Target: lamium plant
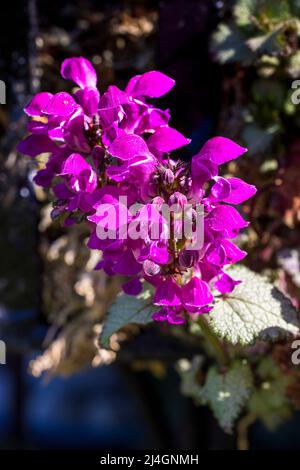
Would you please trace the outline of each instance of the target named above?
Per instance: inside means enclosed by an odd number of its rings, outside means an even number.
[[[36,173],[34,180],[37,185],[51,189],[54,196],[52,219],[59,219],[66,229],[75,224],[84,224],[90,231],[88,248],[101,252],[101,259],[94,268],[112,276],[122,276],[122,291],[108,310],[99,340],[101,347],[110,348],[112,335],[129,324],[156,323],[156,328],[167,329],[170,335],[195,336],[202,350],[192,363],[179,361],[177,368],[183,379],[183,389],[200,403],[209,403],[223,428],[230,432],[234,421],[242,410],[250,407],[255,393],[256,358],[262,348],[267,352],[269,342],[288,336],[296,336],[300,330],[297,315],[289,300],[265,278],[237,264],[248,254],[238,246],[240,232],[249,224],[242,215],[242,203],[255,195],[256,187],[239,178],[220,175],[220,167],[246,153],[247,149],[225,137],[212,137],[189,162],[173,156],[172,152],[189,144],[190,140],[169,125],[170,113],[157,107],[153,100],[164,95],[173,88],[175,81],[157,70],[132,77],[124,91],[111,84],[101,96],[97,88],[97,75],[91,63],[86,58],[66,58],[61,67],[62,77],[76,84],[74,94],[39,92],[24,109],[29,118],[28,135],[17,147],[20,152],[32,158],[47,155],[45,166]],[[206,356],[214,358],[204,383],[195,383],[195,364],[202,364]]]

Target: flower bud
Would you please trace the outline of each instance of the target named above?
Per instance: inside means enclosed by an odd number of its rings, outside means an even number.
[[[200,255],[198,251],[194,250],[188,250],[184,249],[186,250],[181,251],[179,255],[179,260],[180,266],[184,267],[185,268],[189,268],[195,265],[199,261]]]
[[[172,170],[167,168],[167,169],[164,170],[163,175],[163,181],[167,184],[173,184],[175,178],[173,173]]]
[[[143,264],[143,269],[146,275],[151,276],[153,276],[159,274],[160,270],[160,266],[152,261],[148,260],[146,260]]]
[[[169,201],[169,205],[178,204],[182,209],[187,203],[187,197],[183,194],[177,191],[170,196],[168,203]]]
[[[94,147],[91,154],[93,161],[97,169],[102,162],[103,162],[105,154],[105,150],[101,147],[97,145],[97,146]]]
[[[152,203],[153,205],[157,207],[158,211],[160,209],[165,202],[163,198],[159,196],[157,196],[153,198]]]

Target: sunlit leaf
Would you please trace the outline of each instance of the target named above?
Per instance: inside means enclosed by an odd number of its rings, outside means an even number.
[[[275,340],[290,334],[296,335],[299,331],[299,321],[297,317],[297,313],[289,299],[282,294],[279,290],[264,277],[255,273],[243,266],[237,266],[232,268],[228,271],[232,277],[238,280],[243,280],[240,284],[236,286],[233,292],[225,296],[218,299],[214,308],[208,316],[211,328],[221,337],[234,344],[248,344],[253,342],[256,338],[265,339],[271,339]]]
[[[204,387],[203,386],[201,395],[203,404],[208,404],[212,410],[221,427],[227,432],[231,432],[234,422],[240,413],[249,398],[251,392],[253,379],[250,367],[245,361],[235,361],[225,373],[221,373],[214,367],[209,369]]]

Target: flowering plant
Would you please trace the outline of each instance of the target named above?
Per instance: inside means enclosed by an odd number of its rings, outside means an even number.
[[[35,182],[44,187],[52,187],[57,200],[51,216],[65,215],[64,224],[69,225],[83,219],[93,227],[88,247],[103,251],[102,261],[97,267],[102,268],[110,275],[118,274],[128,276],[129,280],[122,287],[128,295],[138,295],[142,289],[141,279],[145,279],[155,287],[154,303],[159,309],[153,316],[154,320],[183,323],[182,311],[199,314],[208,312],[212,308],[213,298],[212,287],[222,294],[231,292],[239,280],[234,280],[223,268],[242,259],[247,254],[230,241],[248,224],[231,204],[240,204],[256,192],[255,187],[237,178],[224,178],[218,175],[218,166],[242,155],[246,150],[228,139],[220,137],[210,139],[192,160],[191,164],[170,158],[170,152],[191,142],[169,125],[170,113],[148,103],[149,98],[161,97],[174,86],[174,80],[155,70],[132,78],[123,92],[113,85],[100,97],[96,74],[90,62],[82,57],[64,60],[61,70],[62,76],[80,86],[73,95],[63,92],[55,94],[38,93],[24,110],[32,119],[27,127],[31,134],[19,144],[19,151],[32,157],[45,153],[51,153],[46,166],[36,174]],[[199,235],[199,227],[187,238],[180,238],[183,221],[175,217],[179,208],[190,207],[184,214],[194,226],[196,219],[195,206],[200,203],[203,207],[203,239],[196,249],[187,245]],[[104,217],[102,206],[120,209],[122,196],[142,206],[135,214],[129,213],[124,205],[128,238],[119,233],[125,229],[121,218]],[[159,210],[164,203],[173,209],[169,228]],[[98,236],[101,228],[108,233],[110,237]],[[157,234],[150,233],[154,225],[157,229]],[[140,237],[129,236],[138,230]]]
[[[248,344],[258,338],[274,338],[283,333],[298,333],[298,325],[292,308],[288,301],[265,280],[243,268],[226,269],[247,256],[233,241],[248,224],[235,207],[254,195],[257,189],[240,178],[219,176],[219,167],[245,153],[246,149],[224,137],[216,137],[209,140],[189,162],[171,156],[171,152],[189,144],[190,140],[169,125],[170,113],[157,107],[148,100],[162,96],[172,89],[175,81],[157,70],[132,77],[124,91],[112,85],[101,96],[98,90],[96,72],[89,61],[81,57],[64,60],[61,69],[62,76],[78,85],[74,93],[38,93],[25,108],[26,114],[31,117],[28,127],[29,134],[18,146],[19,151],[34,158],[42,154],[49,155],[45,167],[39,170],[34,179],[37,185],[52,189],[55,197],[52,218],[61,218],[66,227],[78,223],[84,223],[90,228],[89,249],[101,250],[102,258],[95,268],[104,270],[109,276],[120,275],[126,277],[122,294],[108,312],[100,343],[108,348],[111,335],[128,323],[147,323],[152,320],[172,324],[199,324],[203,334],[210,338],[222,363],[228,365],[229,355],[221,339],[233,344],[239,343]],[[224,410],[221,410],[221,423],[228,430],[248,396],[252,381],[250,369],[241,363],[234,363],[227,384],[237,381],[247,390],[234,402],[230,418],[224,420]],[[209,384],[201,393],[202,401],[209,402]],[[214,373],[208,377],[214,383],[220,379]]]

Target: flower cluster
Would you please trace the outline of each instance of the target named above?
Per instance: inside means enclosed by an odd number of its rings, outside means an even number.
[[[124,92],[115,86],[110,86],[101,96],[97,88],[97,75],[90,62],[82,57],[64,60],[60,71],[64,78],[73,81],[77,86],[73,94],[62,92],[55,94],[44,92],[37,94],[24,110],[32,118],[28,125],[29,134],[18,146],[19,151],[31,157],[48,154],[47,164],[34,177],[38,185],[54,190],[55,200],[52,216],[63,218],[65,226],[85,221],[92,230],[88,244],[91,249],[102,250],[102,259],[96,268],[103,268],[107,274],[129,276],[122,288],[128,295],[136,295],[141,291],[143,279],[155,287],[153,302],[159,307],[153,319],[173,323],[184,323],[184,312],[199,314],[208,312],[212,307],[215,292],[223,294],[232,291],[237,282],[224,271],[225,266],[240,260],[246,255],[232,241],[248,224],[232,205],[242,203],[256,192],[255,187],[238,178],[224,178],[218,175],[219,166],[241,155],[247,150],[226,138],[218,137],[209,140],[191,162],[172,159],[170,153],[191,141],[169,125],[170,115],[168,110],[162,110],[147,101],[165,95],[174,85],[174,80],[156,70],[131,78]],[[101,208],[108,206],[119,209],[125,196],[130,205],[139,203],[139,210],[131,211],[125,206],[127,235],[123,236],[125,223],[118,217],[112,220],[104,216]],[[201,245],[194,243],[200,228],[196,226],[198,205],[202,207],[202,225],[203,237]],[[181,209],[194,229],[190,235],[182,234],[183,219],[177,216]],[[171,208],[168,223],[160,209],[164,204]],[[113,237],[99,237],[99,228],[115,233]],[[153,227],[157,228],[154,238]]]

